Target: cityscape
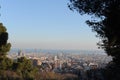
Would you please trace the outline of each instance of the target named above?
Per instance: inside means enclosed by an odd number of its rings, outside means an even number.
[[[107,56],[103,51],[98,51],[92,50],[94,51],[86,50],[77,51],[73,50],[74,51],[70,50],[46,50],[28,49],[24,50],[16,49],[17,50],[12,50],[8,55],[8,57],[14,60],[14,61],[18,60],[16,59],[22,57],[26,57],[26,58],[31,60],[33,66],[35,66],[39,67],[39,72],[42,73],[47,72],[45,73],[50,72],[57,74],[67,74],[71,75],[68,77],[72,76],[72,78],[79,77],[80,80],[85,80],[89,77],[85,74],[86,72],[87,71],[92,70],[101,69],[105,68],[107,64],[111,61],[112,61],[112,58]],[[99,77],[102,78],[103,75],[101,74],[100,73]],[[105,79],[100,79],[100,80],[104,80]]]

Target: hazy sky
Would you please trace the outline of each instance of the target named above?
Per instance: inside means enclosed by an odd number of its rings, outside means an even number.
[[[85,24],[85,20],[90,19],[90,17],[88,16],[82,16],[78,13],[74,11],[74,12],[69,10],[68,6],[67,8],[67,2],[68,4],[69,0],[0,0],[1,9],[0,10],[1,15],[0,20],[6,27],[9,34],[9,41],[12,45],[12,48],[30,48],[49,49],[92,49],[97,49],[96,42],[97,44],[98,40],[95,36],[95,32],[94,34],[89,27]]]

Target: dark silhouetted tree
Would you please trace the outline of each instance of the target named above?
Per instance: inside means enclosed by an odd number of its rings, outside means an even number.
[[[91,25],[92,30],[96,32],[97,32],[97,38],[98,36],[101,40],[98,44],[101,48],[105,50],[108,55],[112,56],[113,60],[112,65],[112,67],[109,67],[109,69],[111,68],[111,72],[112,70],[114,71],[113,76],[115,78],[116,77],[116,79],[113,80],[116,80],[119,80],[120,79],[118,75],[115,75],[118,73],[119,74],[120,74],[120,0],[70,0],[70,3],[68,5],[71,10],[75,10],[79,12],[81,15],[85,14],[89,15],[95,18],[92,18],[92,20],[87,20],[86,22],[90,27]],[[112,78],[108,80],[112,80],[114,79],[112,79]],[[116,72],[118,72],[116,73],[115,72]]]
[[[97,32],[97,36],[101,38],[102,39],[101,43],[98,44],[106,51],[108,55],[111,55],[116,63],[120,63],[120,27],[119,29],[120,25],[120,0],[70,0],[71,4],[69,4],[70,9],[73,10],[75,9],[76,10],[81,14],[87,14],[92,15],[96,17],[102,19],[99,21],[95,20],[91,21],[89,20],[85,22],[90,26],[91,26],[93,31]]]

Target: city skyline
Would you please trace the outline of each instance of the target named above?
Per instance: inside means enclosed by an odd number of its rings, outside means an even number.
[[[0,11],[1,15],[0,19],[1,21],[7,29],[7,30],[9,34],[9,41],[12,45],[12,48],[31,48],[50,49],[97,49],[97,45],[96,44],[99,40],[95,37],[95,33],[92,32],[91,28],[88,27],[85,23],[86,20],[91,18],[90,17],[86,15],[82,15],[82,17],[78,12],[72,11],[68,8],[67,3],[70,1],[64,0],[57,1],[55,0],[51,1],[47,0],[42,1],[36,0],[12,0],[9,1],[5,0],[1,0],[0,2],[1,7]]]

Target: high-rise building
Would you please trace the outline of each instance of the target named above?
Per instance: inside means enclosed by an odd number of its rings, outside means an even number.
[[[57,61],[58,59],[56,55],[54,58],[54,61]]]
[[[18,52],[18,56],[25,56],[25,54],[21,51],[23,50],[19,50]]]
[[[18,56],[22,56],[23,55],[22,50],[19,50],[18,52]]]

